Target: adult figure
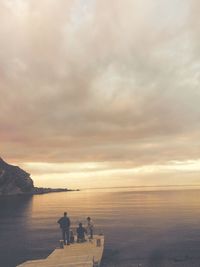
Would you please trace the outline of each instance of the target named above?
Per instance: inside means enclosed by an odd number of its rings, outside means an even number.
[[[90,239],[93,239],[93,235],[94,225],[92,219],[89,217],[87,217],[87,229],[90,235]]]
[[[59,225],[60,223],[61,232],[62,230],[62,235],[64,242],[65,246],[66,244],[66,239],[67,241],[67,245],[71,244],[70,243],[70,220],[68,216],[67,217],[67,212],[64,212],[64,216],[60,218],[57,222]]]
[[[85,234],[87,233],[86,229],[82,226],[82,223],[79,223],[79,227],[77,229],[77,241],[78,243],[86,241],[85,238]]]

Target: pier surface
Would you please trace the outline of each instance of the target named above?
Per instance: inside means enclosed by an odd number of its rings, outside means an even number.
[[[46,259],[26,261],[25,263],[18,265],[18,267],[99,267],[103,253],[104,245],[104,236],[102,235],[94,235],[94,238],[90,240],[90,239],[83,243],[79,243],[75,242],[75,243],[69,245],[65,245],[64,248],[56,248]]]

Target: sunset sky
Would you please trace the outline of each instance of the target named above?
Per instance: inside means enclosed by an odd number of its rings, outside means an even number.
[[[9,163],[18,165],[30,173],[36,186],[83,188],[91,187],[184,184],[200,184],[200,84],[200,2],[196,0],[26,0],[0,0],[0,156]]]

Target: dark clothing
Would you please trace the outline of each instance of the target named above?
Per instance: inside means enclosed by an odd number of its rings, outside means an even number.
[[[80,226],[77,228],[77,242],[84,242],[85,241],[85,237],[86,229],[84,227]]]
[[[66,244],[66,240],[67,240],[67,244],[71,243],[70,242],[70,230],[69,232],[70,226],[70,220],[67,216],[63,216],[65,217],[62,217],[59,219],[57,223],[61,224],[60,225],[60,227],[62,231],[62,235],[64,242],[64,244]]]
[[[64,242],[65,246],[66,244],[66,240],[68,245],[70,242],[70,235],[69,228],[65,228],[67,229],[62,229],[62,235]]]
[[[58,224],[60,224],[60,228],[65,229],[70,227],[70,219],[68,217],[64,216],[65,217],[61,217],[58,221]]]

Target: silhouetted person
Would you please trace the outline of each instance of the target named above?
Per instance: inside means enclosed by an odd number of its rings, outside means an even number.
[[[70,243],[70,220],[68,216],[67,218],[67,212],[64,212],[64,216],[59,219],[57,223],[60,224],[60,227],[62,231],[63,241],[64,239],[64,243],[66,246],[66,239],[67,241],[67,245],[71,244]]]
[[[93,234],[94,226],[93,222],[90,217],[87,217],[87,229],[90,235],[90,239],[93,239]]]
[[[79,223],[79,227],[77,229],[77,241],[78,243],[86,241],[85,238],[85,233],[87,233],[86,230],[82,225],[82,223]]]

